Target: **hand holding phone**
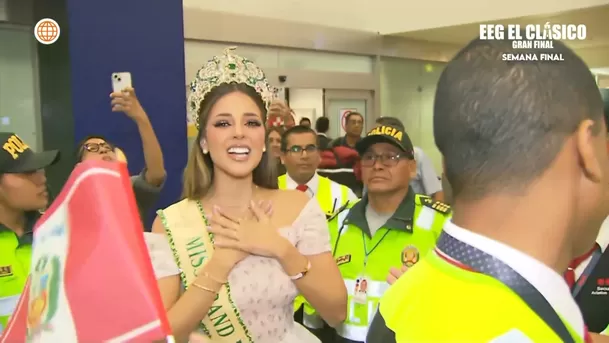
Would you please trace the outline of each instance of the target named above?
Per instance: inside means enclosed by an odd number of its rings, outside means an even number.
[[[128,89],[132,88],[132,80],[130,72],[116,72],[112,74],[111,78],[112,82],[113,92],[118,93],[118,92],[122,92]]]
[[[110,95],[111,99],[112,112],[122,112],[137,122],[141,122],[141,119],[147,118],[147,115],[141,105],[135,93],[135,91],[132,87],[132,83],[131,74],[128,72],[116,72],[112,74],[113,93]]]

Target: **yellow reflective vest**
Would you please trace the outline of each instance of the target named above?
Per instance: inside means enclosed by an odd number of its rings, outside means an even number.
[[[316,199],[317,199],[320,206],[328,218],[332,216],[334,212],[338,210],[346,204],[348,200],[349,188],[324,177],[318,175],[319,180],[318,189],[314,190]],[[305,308],[305,313],[313,314],[314,310],[300,294],[295,300],[294,305],[294,312],[298,311],[304,304]],[[279,189],[287,189],[287,175],[285,174],[278,177],[278,183]],[[309,323],[309,327],[314,328],[320,328],[323,323],[317,320],[316,323]]]
[[[388,328],[395,332],[397,343],[418,342],[469,342],[473,343],[502,342],[561,342],[560,338],[553,331],[517,294],[497,280],[484,274],[467,271],[449,263],[434,253],[431,253],[416,266],[403,275],[382,297],[379,310]],[[579,337],[564,319],[564,323],[576,342],[584,342],[584,337]]]
[[[0,334],[2,333],[15,309],[26,282],[29,274],[32,251],[31,242],[27,242],[20,240],[14,232],[0,226]]]
[[[317,175],[319,179],[318,189],[314,190],[315,197],[323,210],[327,217],[331,217],[335,211],[339,210],[348,200],[349,188],[333,181],[328,178]],[[287,189],[287,173],[278,177],[278,185],[279,189]]]
[[[380,299],[389,287],[386,279],[392,267],[400,268],[404,265],[410,267],[414,265],[434,247],[445,222],[450,215],[450,206],[435,201],[427,196],[417,195],[411,190],[391,218],[370,237],[365,211],[367,203],[367,196],[347,210],[340,213],[329,223],[334,256],[346,286],[348,294],[347,320],[335,329],[340,337],[355,341],[365,341],[369,325],[375,313]],[[358,294],[362,287],[362,280],[366,281],[366,295],[363,300]]]

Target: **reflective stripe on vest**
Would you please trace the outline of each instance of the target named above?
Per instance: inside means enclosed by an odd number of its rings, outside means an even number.
[[[16,308],[17,305],[20,297],[20,294],[17,295],[0,298],[0,317],[7,317],[11,316]]]
[[[334,211],[338,210],[348,198],[348,193],[349,189],[345,186],[335,182],[327,178],[318,175],[318,189],[314,190],[315,196],[320,206],[326,215],[332,215]],[[316,313],[315,309],[306,301],[302,295],[298,295],[294,302],[294,312],[298,311],[304,304],[303,319],[303,324],[312,329],[323,328],[323,320]],[[287,189],[287,173],[278,177],[278,189]]]
[[[310,314],[304,313],[303,316],[303,325],[308,328],[313,329],[319,329],[323,328],[323,324],[324,322],[322,318],[317,314],[316,313]]]
[[[435,245],[439,232],[448,216],[423,204],[418,195],[415,199],[415,208],[412,220],[412,234],[406,233],[396,233],[386,228],[382,228],[366,241],[370,242],[375,241],[379,248],[370,256],[370,250],[365,250],[363,231],[352,223],[344,223],[351,209],[342,212],[333,220],[329,223],[331,235],[333,255],[335,259],[347,257],[338,265],[348,293],[348,316],[342,325],[336,328],[337,334],[344,338],[355,341],[365,341],[369,325],[378,308],[379,300],[390,287],[385,279],[390,267],[398,267],[404,264],[406,249],[413,251],[416,257],[408,257],[410,262],[417,263],[419,259],[424,257]],[[358,305],[354,300],[353,295],[355,291],[356,280],[363,272],[366,276],[367,284],[366,299],[368,304]],[[364,261],[367,257],[368,265],[364,272]],[[383,239],[388,233],[390,237],[381,244]],[[380,232],[385,229],[385,233]]]
[[[348,196],[348,189],[347,187],[336,182],[334,182],[327,178],[319,176],[319,188],[320,192],[316,196],[321,205],[323,199],[330,199],[330,204],[328,204],[327,208],[323,208],[327,215],[331,215],[335,213],[347,200]],[[328,190],[330,190],[330,194],[325,193]],[[324,194],[321,194],[322,191]]]
[[[12,231],[2,230],[0,233],[0,265],[1,269],[0,280],[0,326],[6,327],[7,323],[15,308],[25,285],[29,271],[31,261],[32,247],[28,244],[24,244],[20,245],[17,237]]]
[[[348,325],[344,324],[336,328],[337,334],[342,337],[354,341],[358,341],[365,342],[368,330],[368,326],[360,326]],[[376,313],[372,313],[373,317]]]
[[[348,187],[335,182],[327,178],[318,175],[319,182],[318,185],[318,189],[314,190],[315,196],[320,206],[326,215],[331,215],[343,205],[347,201],[348,195]],[[278,189],[287,189],[287,173],[278,177]]]
[[[318,192],[316,193],[316,197],[320,206],[326,215],[330,216],[344,204],[342,203],[347,201],[347,187],[332,181],[329,179],[324,177],[318,176],[319,178]],[[323,321],[319,315],[317,315],[315,309],[303,298],[304,309],[303,316],[303,324],[309,328],[314,329],[318,329],[323,327]]]
[[[355,341],[365,341],[368,330],[368,326],[377,311],[379,300],[390,286],[386,281],[367,280],[368,284],[367,289],[368,314],[369,322],[366,323],[356,324],[357,320],[354,315],[354,310],[355,302],[351,300],[355,289],[356,280],[349,279],[345,279],[344,282],[347,289],[348,296],[349,316],[346,321],[336,328],[337,334],[344,338]]]

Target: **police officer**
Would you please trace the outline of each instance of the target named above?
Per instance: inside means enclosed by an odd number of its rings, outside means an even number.
[[[444,158],[445,173],[453,188],[454,216],[445,226],[434,252],[398,279],[381,300],[379,312],[399,342],[579,342],[590,341],[583,317],[562,274],[571,260],[589,250],[597,237],[601,224],[608,214],[609,192],[609,162],[602,102],[595,80],[586,64],[560,41],[553,41],[552,54],[559,54],[563,60],[559,63],[505,61],[505,57],[521,54],[523,50],[514,49],[510,40],[476,40],[471,42],[450,61],[442,72],[437,88],[434,107],[434,134],[436,143]],[[547,49],[525,49],[530,57],[544,58]]]
[[[374,129],[355,146],[361,157],[362,179],[368,190],[362,200],[342,211],[329,222],[334,256],[348,290],[348,316],[345,322],[335,329],[340,342],[365,342],[368,327],[376,311],[379,299],[389,287],[386,279],[391,269],[408,268],[414,265],[434,247],[443,225],[450,213],[450,208],[443,203],[435,202],[428,196],[415,194],[409,184],[411,179],[416,173],[416,163],[414,159],[413,146],[406,132],[391,126],[379,126]]]
[[[417,175],[411,180],[410,184],[414,191],[419,194],[424,194],[428,195],[437,201],[446,202],[444,197],[443,186],[438,176],[430,159],[420,147],[414,146],[414,150],[415,160],[417,164]],[[394,126],[404,131],[404,125],[398,118],[385,116],[377,118],[376,122],[377,126],[385,125]]]
[[[56,163],[59,158],[59,151],[48,151],[36,153],[20,138],[16,134],[0,132],[0,142],[2,149],[0,153],[0,334],[6,326],[11,315],[14,311],[28,276],[30,267],[33,234],[32,229],[42,210],[48,205],[48,195],[44,168]]]
[[[306,193],[311,197],[315,197],[328,218],[348,203],[357,201],[357,197],[351,189],[327,178],[318,175],[316,171],[320,162],[320,155],[318,150],[316,133],[310,128],[303,126],[294,126],[282,134],[281,143],[281,160],[286,169],[286,173],[278,178],[279,189],[297,189]],[[324,325],[319,317],[311,315],[315,312],[310,305],[305,302],[304,298],[299,296],[295,302],[296,319],[299,321],[301,315],[299,311],[304,305],[304,317],[301,322],[319,336],[323,335],[319,330]]]

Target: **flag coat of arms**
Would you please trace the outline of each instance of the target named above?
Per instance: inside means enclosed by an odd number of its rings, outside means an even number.
[[[124,164],[99,161],[80,163],[74,170],[59,196],[35,226],[31,273],[16,310],[1,338],[0,343],[11,342],[133,342],[172,341],[170,330],[150,261],[127,170]]]

